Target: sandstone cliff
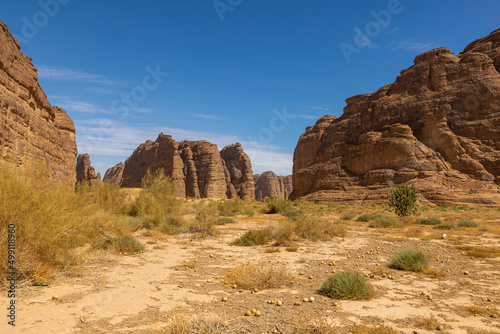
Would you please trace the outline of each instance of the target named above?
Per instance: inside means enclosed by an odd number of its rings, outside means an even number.
[[[300,137],[294,154],[292,199],[301,198],[314,201],[363,202],[384,202],[390,187],[404,183],[414,183],[423,197],[423,202],[443,205],[464,204],[489,205],[500,205],[500,28],[486,37],[471,43],[460,55],[454,55],[446,48],[439,48],[417,56],[413,66],[402,71],[394,83],[380,88],[376,93],[354,96],[346,100],[347,105],[341,118],[326,116],[320,119]]]
[[[290,194],[292,191],[292,175],[284,176],[278,176],[274,173],[270,171],[266,171],[261,174],[256,174],[253,176],[255,185],[255,199],[260,201],[268,197],[277,197],[281,199],[288,199]]]
[[[219,153],[217,146],[205,140],[176,142],[171,136],[161,133],[155,141],[147,141],[138,147],[122,166],[118,165],[113,167],[106,172],[105,180],[114,179],[123,187],[141,187],[141,181],[148,169],[155,170],[163,167],[166,174],[171,177],[175,190],[180,197],[207,198],[229,198],[250,200],[254,199],[254,187],[250,160],[243,150],[240,144],[227,146]]]
[[[0,21],[0,156],[19,166],[34,165],[41,162],[47,165],[51,177],[74,185],[76,180],[75,167],[75,161],[77,150],[75,139],[75,129],[72,121],[63,109],[51,106],[39,83],[36,69],[32,63],[32,59],[22,53],[19,44],[4,24]]]

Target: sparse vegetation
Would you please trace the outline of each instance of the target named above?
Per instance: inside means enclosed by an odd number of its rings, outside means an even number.
[[[164,220],[167,215],[176,214],[180,214],[182,211],[182,201],[177,198],[170,178],[164,174],[164,170],[161,168],[154,171],[148,170],[142,181],[142,187],[143,189],[131,207],[130,213],[134,216],[147,216],[152,226],[156,227]]]
[[[461,219],[457,225],[459,227],[470,227],[468,228],[474,227],[478,227],[479,225],[479,224],[471,220],[465,219],[462,220]]]
[[[394,269],[401,270],[419,272],[423,271],[427,268],[430,261],[428,256],[424,253],[418,250],[414,249],[405,249],[394,254],[391,258],[389,267]]]
[[[243,211],[243,205],[241,201],[239,200],[226,200],[217,204],[217,208],[219,211],[221,216],[225,216],[227,217],[231,216],[235,216]]]
[[[252,230],[248,231],[239,238],[235,240],[230,244],[240,246],[248,246],[265,245],[271,242],[273,234],[270,229],[261,229],[259,230]]]
[[[386,326],[356,326],[350,331],[354,334],[398,334],[399,332],[390,327]]]
[[[495,307],[494,306],[490,307],[485,307],[476,305],[473,305],[466,307],[466,310],[472,314],[480,315],[493,318],[497,318],[500,317],[500,311]]]
[[[288,247],[289,246],[293,246],[296,241],[303,239],[314,241],[327,241],[336,236],[341,237],[346,237],[346,229],[344,224],[337,222],[330,221],[325,218],[314,215],[305,215],[297,219],[289,219],[283,223],[277,228],[275,233],[276,245]]]
[[[391,193],[389,196],[389,204],[393,209],[398,216],[408,216],[416,213],[416,202],[418,198],[418,191],[413,184],[411,186],[403,185],[399,186],[391,191]]]
[[[283,213],[285,212],[291,207],[292,203],[291,201],[283,199],[280,199],[276,197],[271,197],[266,200],[267,206],[265,212],[266,213],[270,214]]]
[[[107,250],[112,249],[116,251],[121,253],[132,254],[141,252],[145,249],[143,245],[136,239],[130,235],[120,235],[115,237],[109,237],[109,236],[105,238],[100,240],[93,245],[93,248],[98,249],[103,249]]]
[[[445,230],[452,230],[457,228],[456,224],[452,223],[454,222],[447,221],[441,224],[437,225],[436,226],[435,224],[434,229]]]
[[[74,249],[87,245],[102,237],[107,233],[114,234],[125,232],[126,227],[119,224],[120,218],[117,214],[121,209],[117,204],[117,199],[121,196],[118,189],[105,184],[98,187],[90,187],[75,193],[74,188],[62,183],[51,180],[47,177],[49,174],[44,166],[22,170],[0,161],[0,244],[7,245],[8,229],[9,224],[15,224],[16,230],[16,263],[18,275],[18,281],[30,280],[38,269],[48,266],[57,269],[69,266],[78,261]],[[7,247],[0,247],[0,278],[4,278],[7,272]],[[102,197],[103,192],[108,195]]]
[[[361,222],[369,222],[372,218],[373,220],[373,216],[368,214],[363,214],[359,216],[356,220],[356,221]]]
[[[266,262],[261,262],[257,263],[241,263],[229,270],[229,278],[231,283],[236,285],[241,288],[246,289],[252,289],[256,288],[260,289],[273,288],[279,288],[285,286],[290,285],[292,281],[292,276],[285,265],[281,264]]]
[[[368,226],[372,228],[402,228],[404,227],[404,223],[400,221],[383,215],[378,215],[380,216],[375,216]]]
[[[327,278],[322,284],[320,291],[323,294],[331,298],[338,299],[352,299],[356,300],[361,299],[371,299],[374,295],[374,288],[369,284],[361,273],[348,271],[343,271]]]
[[[436,218],[432,217],[430,218],[426,218],[420,219],[419,223],[422,225],[439,225],[443,223],[442,221]]]
[[[215,225],[222,225],[233,224],[237,223],[234,219],[226,217],[220,217],[215,221]]]
[[[355,216],[354,212],[346,212],[348,213],[344,213],[341,217],[342,220],[348,221],[354,218]]]

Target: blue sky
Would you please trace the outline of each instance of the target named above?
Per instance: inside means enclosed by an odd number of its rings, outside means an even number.
[[[19,39],[23,52],[32,58],[39,71],[39,80],[51,103],[63,107],[76,124],[79,153],[90,153],[93,166],[100,172],[127,158],[140,143],[148,139],[155,140],[160,131],[172,135],[176,141],[206,139],[221,147],[239,141],[250,156],[255,174],[270,169],[279,174],[291,174],[293,151],[300,135],[319,118],[327,114],[340,116],[349,96],[372,92],[394,80],[401,70],[412,65],[415,55],[444,45],[457,54],[470,42],[500,27],[498,0],[441,0],[372,0],[368,1],[286,0],[228,0],[110,1],[42,0],[38,1],[2,1],[0,18]]]

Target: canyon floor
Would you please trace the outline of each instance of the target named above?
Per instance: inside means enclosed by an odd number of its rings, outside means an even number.
[[[249,230],[280,224],[286,218],[279,214],[257,214],[252,217],[241,215],[232,218],[238,222],[218,227],[222,233],[217,237],[197,238],[193,234],[163,235],[142,230],[135,232],[135,236],[146,246],[145,252],[133,255],[117,254],[104,251],[91,251],[79,265],[59,274],[45,287],[23,284],[19,287],[17,329],[0,328],[0,332],[39,333],[374,333],[373,328],[379,327],[380,333],[421,333],[500,333],[500,211],[496,209],[474,209],[430,208],[405,221],[405,228],[369,228],[367,222],[360,222],[355,219],[363,213],[385,212],[381,207],[347,206],[329,210],[323,206],[310,204],[314,211],[328,211],[325,216],[338,221],[348,212],[355,217],[345,221],[348,235],[325,242],[299,242],[297,249],[268,246],[240,247],[229,243]],[[344,270],[353,270],[363,273],[376,290],[375,297],[369,300],[335,300],[319,294],[321,283],[330,275]],[[257,289],[234,287],[228,276],[228,271],[241,263],[287,269],[292,278],[293,284],[277,289]],[[422,273],[393,270],[387,266],[393,253],[406,248],[419,248],[432,258],[430,271]],[[418,223],[418,219],[433,216],[450,222],[466,218],[479,222],[479,227],[439,230]],[[262,316],[245,316],[246,310],[258,310]],[[7,305],[8,299],[1,296],[0,305]],[[267,303],[272,300],[282,302],[282,306]],[[314,297],[314,302],[303,301]]]

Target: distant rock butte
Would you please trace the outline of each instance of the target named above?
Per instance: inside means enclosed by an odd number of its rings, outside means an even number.
[[[500,206],[500,28],[486,37],[471,43],[460,55],[454,55],[446,48],[439,48],[416,56],[413,66],[402,71],[394,83],[380,88],[376,93],[354,96],[346,100],[347,105],[341,118],[326,116],[320,119],[301,136],[294,151],[293,180],[293,191],[290,198],[315,201],[360,203],[367,202],[385,202],[390,188],[402,184],[414,184],[420,190],[423,204],[454,205],[465,204],[491,206]]]
[[[266,171],[261,174],[257,174],[253,175],[255,187],[255,199],[259,201],[269,197],[277,197],[281,199],[287,199],[292,191],[292,175],[284,176],[277,176],[274,172],[270,171]]]
[[[141,186],[141,182],[148,169],[155,170],[163,167],[165,172],[172,180],[173,185],[178,195],[182,197],[205,198],[222,198],[254,200],[254,191],[253,174],[250,160],[239,143],[225,147],[220,153],[217,146],[205,140],[199,141],[188,141],[176,142],[171,136],[161,133],[154,142],[149,140],[139,146],[123,165],[117,165],[108,170],[105,175],[104,180],[112,180],[123,187],[136,188]]]
[[[94,167],[91,166],[90,158],[88,154],[81,154],[77,156],[76,174],[77,182],[88,182],[92,184],[98,181],[102,181],[99,173],[96,175]]]
[[[49,177],[74,185],[76,180],[75,161],[77,150],[75,139],[75,128],[73,122],[63,109],[51,106],[38,81],[37,71],[32,63],[32,59],[22,53],[19,44],[5,25],[0,21],[0,156],[18,166],[26,166],[35,165],[41,162],[48,166]]]

